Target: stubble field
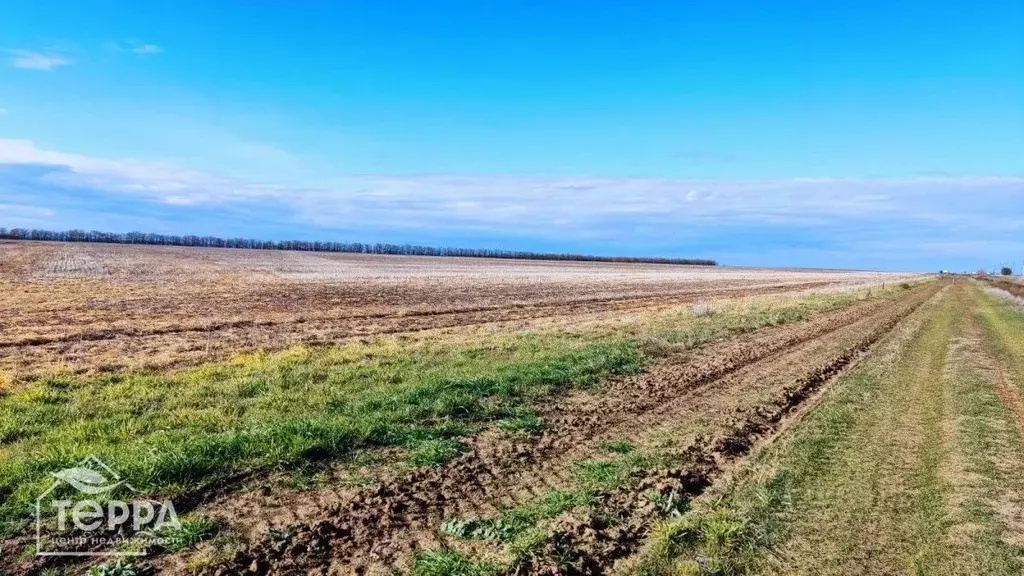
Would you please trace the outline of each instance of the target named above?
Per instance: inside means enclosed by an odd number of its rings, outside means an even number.
[[[225,358],[243,350],[284,348],[296,344],[330,343],[353,338],[452,327],[532,323],[662,307],[710,299],[825,288],[845,289],[856,284],[896,281],[897,276],[874,273],[734,269],[681,266],[385,256],[107,245],[0,242],[0,368],[11,378],[54,370],[89,371],[166,368]]]
[[[674,574],[821,573],[1010,574],[1019,572],[1024,535],[1018,471],[1024,466],[1021,432],[1024,317],[1012,297],[976,281],[864,272],[422,258],[120,246],[0,243],[2,318],[0,365],[6,375],[0,400],[0,509],[5,569],[16,574],[115,572],[114,562],[35,556],[30,506],[53,472],[95,454],[149,496],[174,499],[183,528],[119,569],[172,574]]]

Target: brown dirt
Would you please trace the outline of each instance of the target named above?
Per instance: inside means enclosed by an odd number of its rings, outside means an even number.
[[[577,263],[520,263],[505,261],[300,254],[253,251],[130,246],[0,242],[0,369],[21,380],[56,370],[91,372],[124,369],[160,369],[225,359],[238,352],[260,349],[276,350],[299,343],[322,343],[385,334],[487,324],[516,325],[525,321],[656,309],[716,298],[729,298],[840,286],[877,279],[896,281],[897,276],[859,273],[617,265]]]
[[[987,277],[982,279],[993,286],[1007,291],[1015,296],[1024,298],[1024,284],[1012,280],[998,279],[994,279]]]
[[[300,315],[286,318],[274,313],[268,304],[302,300],[311,308],[330,301],[329,287],[320,287],[324,294],[316,296],[316,290],[299,298],[299,290],[293,287],[290,293],[275,294],[273,289],[266,289],[258,298],[235,295],[238,299],[251,301],[259,314],[233,312],[227,307],[205,320],[192,320],[205,314],[178,310],[187,321],[158,325],[155,321],[139,320],[141,326],[131,321],[96,320],[85,330],[69,332],[66,326],[56,333],[25,335],[0,341],[0,366],[26,376],[41,372],[57,362],[77,372],[129,368],[160,369],[200,363],[255,349],[275,350],[296,344],[320,344],[385,334],[415,332],[436,329],[557,317],[576,317],[603,312],[623,312],[642,309],[648,310],[700,301],[710,298],[736,298],[818,288],[826,283],[807,283],[794,286],[772,286],[750,289],[738,288],[664,293],[656,296],[597,297],[548,302],[426,310],[406,309],[367,313],[344,313],[332,307],[314,317]],[[416,295],[390,294],[379,305],[399,308],[399,302],[415,302]]]
[[[729,460],[743,456],[755,440],[769,433],[791,411],[936,292],[936,285],[925,285],[895,303],[870,302],[793,325],[766,329],[742,338],[665,358],[642,375],[614,378],[597,391],[576,393],[543,411],[545,430],[529,443],[491,432],[472,440],[469,451],[443,467],[415,470],[377,486],[354,491],[240,496],[209,504],[203,512],[230,518],[232,525],[250,527],[253,543],[225,564],[207,569],[208,574],[343,574],[382,573],[407,563],[414,551],[449,544],[458,546],[436,532],[446,518],[495,514],[499,505],[513,505],[550,489],[572,484],[571,463],[597,454],[600,441],[626,439],[642,444],[673,436],[682,466],[653,472],[636,480],[631,489],[608,494],[603,507],[619,517],[615,525],[602,525],[599,517],[557,527],[554,541],[563,560],[575,554],[576,573],[600,573],[637,549],[650,519],[650,504],[639,496],[647,489],[690,495],[701,491]],[[283,537],[272,539],[262,536],[269,525],[282,529]],[[159,566],[173,572],[181,568],[174,560],[162,559]],[[544,572],[543,562],[529,569]]]
[[[988,285],[1003,290],[1019,298],[1024,298],[1024,283],[1011,279],[1001,277],[981,276],[975,278]]]

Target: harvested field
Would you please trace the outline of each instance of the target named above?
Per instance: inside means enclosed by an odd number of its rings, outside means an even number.
[[[300,343],[329,343],[351,338],[461,326],[495,325],[498,330],[548,319],[574,320],[597,314],[615,314],[714,299],[807,290],[821,291],[901,281],[902,275],[862,272],[741,269],[661,265],[546,262],[308,253],[112,245],[0,242],[0,368],[11,378],[29,377],[55,369],[79,372],[165,368],[228,358],[237,352],[258,349],[278,350]]]

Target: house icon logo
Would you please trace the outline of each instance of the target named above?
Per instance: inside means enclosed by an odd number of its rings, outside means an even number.
[[[174,507],[170,500],[161,501],[138,497],[139,492],[113,469],[97,457],[90,455],[75,466],[50,473],[55,481],[35,500],[36,554],[40,556],[136,556],[145,555],[148,548],[165,542],[168,531],[181,527]]]
[[[92,495],[97,495],[112,491],[119,487],[124,486],[134,493],[136,490],[124,482],[118,474],[95,456],[90,455],[75,467],[62,470],[49,474],[57,480],[43,496],[59,487],[62,482],[66,483],[75,488],[80,493]]]

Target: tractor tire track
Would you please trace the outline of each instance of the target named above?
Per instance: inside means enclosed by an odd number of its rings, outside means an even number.
[[[470,451],[443,467],[415,470],[395,480],[315,507],[287,530],[285,539],[260,539],[224,564],[207,569],[204,573],[290,574],[369,573],[403,562],[413,551],[439,544],[436,529],[445,518],[494,510],[497,503],[510,504],[571,482],[568,464],[596,452],[596,441],[618,437],[647,437],[667,421],[693,420],[696,414],[722,415],[730,432],[714,441],[704,439],[706,467],[712,469],[719,454],[739,455],[749,448],[748,438],[763,433],[764,422],[777,422],[776,412],[794,407],[936,293],[938,286],[926,285],[911,291],[898,302],[871,302],[792,325],[764,329],[746,337],[706,347],[691,353],[670,355],[642,375],[613,378],[596,393],[576,393],[541,412],[547,428],[532,442],[517,442],[496,433],[484,433],[472,441]],[[669,470],[680,483],[698,490],[711,472]]]
[[[562,521],[551,531],[545,553],[535,554],[528,565],[513,566],[512,573],[579,575],[599,575],[618,572],[616,562],[629,558],[638,552],[645,541],[652,523],[660,517],[647,494],[655,492],[666,498],[689,499],[698,496],[756,446],[772,440],[811,405],[825,387],[845,372],[912,315],[918,320],[924,319],[919,309],[925,303],[919,302],[914,306],[859,335],[849,334],[839,353],[827,359],[807,347],[785,353],[777,362],[784,367],[798,360],[801,369],[785,369],[767,374],[747,369],[728,378],[740,381],[746,380],[747,386],[737,386],[730,392],[757,394],[756,399],[737,409],[734,414],[708,433],[677,449],[678,461],[684,463],[681,467],[645,470],[631,478],[629,485],[600,496],[586,516]],[[682,412],[667,410],[662,415],[672,418],[686,418]],[[927,301],[934,302],[940,297],[936,295]],[[651,423],[659,421],[652,413]],[[700,411],[702,407],[693,407],[690,411]]]

